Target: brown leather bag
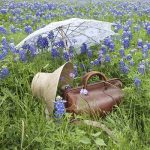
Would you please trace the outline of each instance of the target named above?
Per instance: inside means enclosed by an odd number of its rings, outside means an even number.
[[[82,86],[75,88],[70,89],[65,91],[64,93],[64,97],[67,102],[66,104],[66,108],[67,112],[75,113],[76,114],[86,113],[87,114],[97,114],[102,116],[112,111],[112,110],[115,105],[119,105],[123,97],[123,93],[121,89],[122,85],[122,84],[121,80],[116,78],[108,80],[105,76],[105,75],[101,73],[96,71],[94,71],[87,73],[82,79]],[[89,84],[88,83],[89,80],[95,76],[99,76],[100,79],[103,79],[103,81],[95,83]],[[81,89],[86,89],[88,92],[88,94],[86,95],[80,93]]]

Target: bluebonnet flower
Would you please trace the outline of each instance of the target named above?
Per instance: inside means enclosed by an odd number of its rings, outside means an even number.
[[[67,61],[69,61],[69,54],[65,49],[63,52],[63,58]]]
[[[150,35],[150,24],[147,28],[147,34]]]
[[[54,32],[52,31],[51,31],[48,33],[48,37],[51,41],[54,37]]]
[[[88,50],[87,54],[90,59],[93,55],[92,52],[92,50],[88,49]]]
[[[30,56],[33,57],[37,54],[36,48],[35,45],[31,44],[30,44],[28,48],[29,52],[30,52]]]
[[[146,45],[144,45],[142,49],[142,53],[144,58],[147,58],[148,56],[148,46]]]
[[[86,42],[85,44],[84,42],[80,48],[81,55],[82,54],[83,54],[87,52],[88,51],[87,46]]]
[[[64,48],[65,46],[64,41],[60,40],[60,41],[54,43],[54,47],[55,46],[59,48]]]
[[[0,8],[0,13],[3,14],[7,14],[8,9],[6,9],[2,8],[1,10]]]
[[[131,60],[132,58],[131,54],[128,54],[126,57],[127,60]]]
[[[12,33],[16,33],[17,30],[15,29],[14,25],[12,25],[10,26],[10,30]]]
[[[138,39],[137,47],[140,48],[144,47],[143,46],[143,42],[142,39]]]
[[[121,68],[121,69],[123,73],[128,74],[129,70],[129,67],[126,65]]]
[[[110,56],[109,55],[108,53],[105,58],[105,62],[110,62],[111,60]]]
[[[0,72],[0,79],[4,78],[9,75],[9,71],[7,67],[6,67],[2,68],[2,70]]]
[[[119,52],[122,58],[123,57],[125,56],[125,52],[123,47],[122,47]]]
[[[125,49],[129,48],[130,44],[129,38],[125,38],[123,41],[123,44]]]
[[[96,59],[92,62],[94,62],[94,65],[99,65],[100,61],[97,59]]]
[[[108,37],[104,39],[104,44],[109,47],[110,43],[111,43],[111,39]]]
[[[145,72],[145,65],[142,63],[140,63],[138,67],[138,72],[143,75]]]
[[[146,43],[148,47],[149,50],[150,48],[150,42],[147,41]]]
[[[31,34],[33,31],[32,27],[28,25],[29,26],[25,26],[25,28],[24,28],[26,33],[29,34]]]
[[[126,25],[123,27],[124,31],[128,31],[129,29],[129,25]]]
[[[45,48],[47,48],[49,43],[48,42],[47,37],[44,37],[43,35],[43,37],[40,35],[37,40],[37,46],[42,49]]]
[[[6,38],[7,37],[2,37],[2,42],[1,42],[3,47],[8,48],[8,44]]]
[[[131,31],[127,31],[129,39],[130,41],[132,38],[132,32]]]
[[[67,101],[63,100],[60,96],[57,96],[55,101],[54,104],[54,114],[55,118],[60,119],[64,116],[65,112],[65,104],[63,104]]]
[[[133,60],[129,60],[131,61],[129,62],[131,66],[134,66],[134,61]]]
[[[14,55],[16,52],[15,44],[14,43],[10,43],[9,46],[10,50]]]
[[[107,51],[106,46],[104,45],[102,45],[101,49],[101,53],[105,55]]]
[[[69,57],[72,59],[74,56],[74,48],[75,47],[71,46],[69,48]]]
[[[21,48],[19,51],[20,60],[24,62],[27,60],[26,52],[27,51]]]
[[[128,32],[127,31],[123,31],[122,37],[123,39],[127,37],[128,37]]]
[[[3,25],[1,25],[0,28],[0,33],[2,34],[6,34],[7,32]]]
[[[135,77],[134,79],[134,83],[137,88],[139,88],[141,85],[141,80],[139,78]]]
[[[59,56],[59,53],[57,49],[53,48],[51,50],[51,55],[54,59],[55,58]]]

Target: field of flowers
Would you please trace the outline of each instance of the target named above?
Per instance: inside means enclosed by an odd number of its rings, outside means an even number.
[[[0,3],[0,90],[0,150],[10,149],[14,150],[18,149],[61,150],[92,150],[103,149],[148,150],[150,146],[150,87],[149,89],[150,81],[150,0],[134,1],[114,0],[96,0],[85,3],[80,1],[75,3],[71,2],[45,1],[25,1],[21,2],[12,0],[1,0]],[[91,70],[97,70],[106,74],[109,78],[116,77],[120,78],[124,84],[123,89],[125,94],[123,103],[112,113],[103,119],[96,118],[98,122],[105,124],[115,134],[113,139],[100,129],[84,125],[73,125],[69,123],[69,115],[68,113],[61,123],[55,123],[51,118],[48,122],[45,117],[44,110],[45,106],[40,100],[32,96],[30,85],[33,77],[36,73],[41,71],[50,73],[70,59],[74,63],[75,85],[78,85],[81,76]],[[16,45],[31,33],[44,26],[52,22],[66,19],[75,17],[113,22],[112,30],[119,34],[112,38],[110,37],[91,47],[84,43],[80,47],[80,55],[75,55],[75,49],[72,45],[68,51],[64,51],[64,44],[62,41],[54,42],[55,48],[49,49],[49,42],[53,37],[51,32],[47,33],[47,37],[40,36],[37,43],[30,45],[25,45],[20,49],[15,48]],[[80,118],[86,118],[81,115]]]

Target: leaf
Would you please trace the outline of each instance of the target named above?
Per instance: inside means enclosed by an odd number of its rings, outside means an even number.
[[[81,140],[80,138],[80,142],[84,144],[91,144],[91,142],[89,138],[84,136],[84,138],[83,136]]]
[[[34,140],[37,142],[41,143],[42,142],[43,142],[41,137],[36,137]]]
[[[102,146],[106,146],[106,145],[103,139],[97,138],[95,141],[96,145]]]
[[[98,133],[93,133],[92,135],[93,137],[97,137],[102,133],[100,132],[96,132]]]

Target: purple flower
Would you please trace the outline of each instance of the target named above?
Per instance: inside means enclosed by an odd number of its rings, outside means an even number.
[[[84,42],[80,48],[81,55],[82,54],[83,54],[87,52],[88,51],[87,46],[86,42],[85,44]]]
[[[0,9],[0,13],[2,14],[6,14],[8,10],[3,8],[4,9]]]
[[[129,48],[130,44],[129,38],[125,38],[123,41],[123,44],[125,49]]]
[[[106,46],[104,45],[102,45],[101,49],[101,53],[105,55],[107,51]]]
[[[14,55],[16,53],[16,49],[14,43],[10,43],[9,46],[10,50]]]
[[[124,48],[121,48],[119,52],[122,58],[123,56],[124,58],[125,54]]]
[[[143,44],[142,39],[138,39],[137,47],[140,48],[144,47],[143,46]]]
[[[55,58],[59,56],[59,53],[57,49],[53,48],[51,50],[51,55],[54,59]]]
[[[51,41],[54,37],[54,32],[52,31],[51,31],[48,33],[48,37]]]
[[[138,72],[143,75],[145,72],[145,65],[144,64],[140,64],[138,67]]]
[[[60,119],[64,116],[65,112],[65,102],[67,101],[63,100],[59,95],[58,97],[57,95],[56,100],[54,103],[54,116],[58,119]]]
[[[20,60],[24,62],[27,60],[26,51],[27,50],[21,49],[19,51]]]
[[[130,60],[130,65],[133,66],[134,66],[134,61],[132,60]]]
[[[94,65],[99,65],[99,63],[100,63],[98,59],[95,59],[94,61]]]
[[[122,72],[126,74],[128,74],[129,70],[129,67],[126,65],[122,67]]]
[[[65,46],[64,41],[60,40],[60,41],[54,43],[54,47],[55,46],[59,48],[64,48]]]
[[[36,47],[32,44],[30,44],[28,48],[29,52],[30,52],[30,56],[33,57],[37,54],[36,51]]]
[[[29,34],[30,34],[34,31],[33,30],[31,26],[25,26],[25,28],[24,28],[26,33]]]
[[[141,80],[139,78],[135,77],[134,79],[134,83],[137,88],[139,88],[141,85]]]
[[[0,34],[6,34],[7,32],[5,28],[3,28],[5,27],[1,25],[0,28]]]
[[[0,72],[0,79],[4,78],[9,75],[9,71],[7,67],[6,67],[2,68],[2,70]]]
[[[110,62],[111,60],[110,56],[109,55],[108,53],[105,58],[105,62]]]
[[[81,95],[88,95],[88,91],[85,89],[81,89],[80,92]]]
[[[112,41],[109,45],[110,52],[113,52],[115,47],[115,45]]]
[[[63,58],[67,61],[69,61],[69,54],[65,49],[63,52]]]
[[[89,58],[91,58],[93,54],[92,55],[92,50],[88,50],[87,54]]]
[[[71,46],[69,48],[69,57],[72,59],[74,56],[74,48],[75,47]]]
[[[38,38],[37,42],[37,46],[42,49],[44,48],[48,48],[48,42],[47,37],[42,36],[44,37],[41,36],[41,34]]]
[[[76,78],[78,75],[78,69],[77,65],[74,65],[74,74]]]
[[[132,58],[131,54],[128,54],[126,57],[127,60],[131,60]]]
[[[147,34],[150,35],[150,24],[147,28]]]
[[[16,33],[16,30],[13,24],[12,26],[11,24],[10,29],[12,33]]]

